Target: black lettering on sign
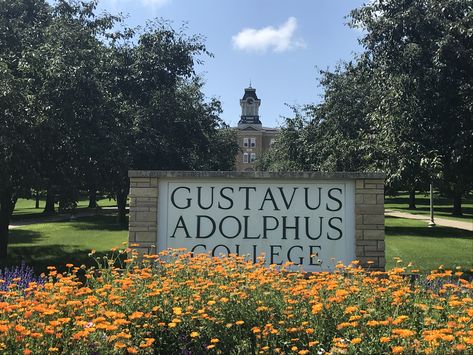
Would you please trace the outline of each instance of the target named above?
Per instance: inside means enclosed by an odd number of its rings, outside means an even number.
[[[216,224],[214,220],[209,216],[205,215],[197,215],[197,229],[196,238],[208,238],[213,235],[216,229]],[[211,224],[212,225],[211,232],[206,235],[202,235],[201,232],[202,226],[201,228],[202,220],[203,219],[207,219]]]
[[[262,236],[261,235],[260,233],[258,236],[249,236],[248,227],[248,220],[249,216],[243,216],[244,220],[244,235],[243,239],[258,239]]]
[[[326,205],[326,209],[329,211],[338,211],[342,208],[342,204],[341,200],[332,195],[332,191],[338,191],[342,196],[342,190],[339,188],[333,188],[328,191],[328,197],[332,200],[336,202],[337,202],[338,206],[337,208],[333,209],[328,206],[328,202]]]
[[[289,262],[293,262],[292,257],[292,250],[297,248],[301,250],[301,252],[303,251],[303,247],[301,246],[296,246],[298,245],[290,247],[287,253],[287,258]],[[294,262],[294,265],[302,265],[305,257],[299,256],[299,262],[297,263]]]
[[[316,206],[314,207],[310,206],[309,201],[309,188],[305,187],[304,189],[305,195],[305,204],[307,208],[311,210],[315,210],[319,208],[321,203],[321,192],[322,188],[319,187],[318,190],[318,202]]]
[[[202,244],[198,244],[194,246],[191,250],[191,251],[193,254],[198,247],[203,247],[204,251],[203,249],[203,252],[206,252],[206,245]]]
[[[293,187],[293,191],[290,199],[289,202],[288,202],[286,197],[284,193],[283,187],[278,187],[279,190],[282,198],[285,205],[286,209],[289,209],[291,205],[295,195],[295,193],[298,188],[299,187]]]
[[[245,210],[249,210],[250,209],[249,207],[250,195],[249,191],[251,190],[256,191],[256,187],[239,187],[239,191],[245,190]]]
[[[314,245],[310,245],[312,246],[309,246],[309,252],[310,258],[309,265],[313,266],[316,265],[321,265],[321,262],[319,258],[318,259],[319,253],[320,250],[321,252],[321,246]],[[315,257],[315,261],[314,263],[314,259]],[[318,252],[317,250],[318,248]]]
[[[277,218],[273,216],[263,216],[263,238],[261,239],[267,239],[267,233],[268,231],[272,231],[277,229],[279,225],[279,222]],[[273,228],[269,228],[267,220],[269,219],[273,219],[273,221],[275,221],[274,227]]]
[[[259,210],[263,210],[263,207],[266,201],[271,201],[273,205],[273,209],[276,211],[278,211],[280,210],[277,205],[275,201],[274,197],[272,193],[271,188],[267,188],[265,195],[260,208],[259,209]]]
[[[232,194],[234,191],[235,190],[231,187],[223,187],[220,191],[220,196],[229,202],[229,203],[228,207],[223,207],[219,201],[218,206],[220,209],[227,210],[232,208],[234,203],[233,204],[233,200],[228,196],[224,194],[224,191],[227,190],[231,190]]]
[[[175,238],[176,231],[179,229],[183,229],[187,238],[192,238],[189,234],[188,230],[184,221],[183,216],[180,216],[177,223],[173,233],[170,237],[171,238]]]
[[[211,191],[210,204],[207,206],[203,206],[202,201],[202,187],[197,187],[197,191],[198,197],[197,199],[198,205],[201,209],[207,210],[211,208],[213,204],[214,196],[214,187],[211,187]]]
[[[282,239],[287,239],[287,230],[290,229],[294,230],[295,237],[293,238],[296,240],[300,239],[299,238],[299,216],[296,216],[294,217],[295,221],[295,225],[293,226],[288,226],[287,223],[287,216],[283,216],[282,218],[283,222],[283,227],[282,225],[283,230],[283,234]]]
[[[219,231],[222,236],[229,239],[232,239],[238,236],[240,233],[242,229],[241,223],[239,219],[237,217],[233,216],[226,216],[220,221],[219,226]],[[236,221],[237,231],[234,235],[228,235],[224,233],[223,223],[227,220],[229,219],[232,219]]]
[[[330,235],[328,231],[327,233],[327,238],[331,240],[338,240],[342,238],[343,234],[342,230],[340,229],[343,224],[342,218],[338,217],[334,217],[330,218],[328,223],[331,228],[337,231],[338,231],[338,236],[333,237],[331,236]],[[336,220],[340,221],[340,228],[339,228],[331,223],[333,222],[331,221]]]
[[[282,265],[282,260],[279,262],[275,262],[274,260],[274,256],[280,256],[279,252],[282,248],[282,245],[270,245],[270,264]],[[279,248],[279,251],[277,252],[273,249],[278,248]]]
[[[306,237],[312,240],[316,240],[320,238],[322,234],[323,224],[323,218],[325,217],[319,217],[320,222],[319,225],[319,234],[316,236],[311,236],[310,233],[310,229],[309,227],[310,223],[309,224],[310,217],[304,217],[305,221],[305,227]]]
[[[180,187],[175,188],[171,195],[171,201],[174,206],[179,209],[186,209],[190,207],[191,205],[191,198],[187,198],[187,204],[184,206],[178,206],[175,201],[175,194],[178,190],[182,189],[187,190],[190,194],[190,188],[182,186]]]
[[[230,249],[225,245],[222,244],[215,246],[212,251],[211,255],[213,256],[217,256],[215,254],[217,249],[220,248],[224,248],[226,251],[226,255],[229,255],[230,253]],[[220,254],[222,254],[221,252]]]

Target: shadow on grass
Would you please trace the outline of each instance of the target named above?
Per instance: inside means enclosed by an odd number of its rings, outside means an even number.
[[[385,226],[386,234],[393,236],[406,236],[425,237],[446,239],[450,238],[465,239],[473,239],[473,232],[449,227],[438,226],[431,228],[424,226],[416,226],[405,225],[401,226]],[[393,220],[401,220],[401,218],[394,217],[390,216],[386,216],[386,220],[392,219]]]
[[[96,215],[98,216],[82,217],[71,223],[71,227],[77,230],[85,231],[90,230],[115,231],[120,231],[128,229],[128,215],[127,218],[126,225],[124,226],[118,223],[117,215]]]
[[[9,240],[8,238],[9,245],[35,243],[39,241],[42,237],[41,233],[35,231],[18,229],[14,229],[9,231]]]
[[[47,273],[47,266],[56,266],[60,272],[66,271],[66,266],[64,264],[71,263],[78,267],[83,264],[87,266],[91,266],[95,265],[95,261],[89,256],[90,250],[77,248],[71,246],[57,245],[18,247],[13,245],[9,248],[8,259],[0,261],[0,267],[19,265],[24,262],[29,266],[33,267],[35,273],[39,274],[43,272]]]

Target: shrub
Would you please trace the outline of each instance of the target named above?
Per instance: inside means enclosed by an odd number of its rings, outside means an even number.
[[[0,348],[4,353],[27,353],[122,354],[126,353],[159,354],[190,354],[213,353],[229,354],[276,353],[296,354],[351,353],[375,354],[386,353],[473,353],[473,301],[470,297],[473,283],[462,279],[450,271],[436,271],[427,276],[429,280],[457,276],[455,282],[444,283],[438,288],[422,287],[402,276],[405,268],[397,268],[386,273],[365,271],[357,267],[356,262],[349,266],[338,265],[333,273],[323,272],[308,275],[301,272],[290,272],[247,262],[238,256],[220,258],[170,251],[155,255],[147,255],[140,266],[132,257],[124,269],[113,267],[113,258],[105,260],[104,266],[87,271],[85,285],[76,278],[79,268],[68,265],[70,273],[60,274],[51,266],[47,282],[43,286],[33,282],[24,290],[11,284],[8,291],[2,292],[0,320]]]
[[[37,277],[34,272],[33,268],[29,267],[24,262],[19,266],[15,266],[11,268],[6,267],[4,270],[0,270],[0,291],[5,291],[9,289],[10,285],[14,284],[16,288],[22,289],[27,288],[31,282],[35,282],[41,284],[45,282],[41,277]]]

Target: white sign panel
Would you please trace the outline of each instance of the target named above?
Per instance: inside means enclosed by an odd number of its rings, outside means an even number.
[[[355,259],[354,182],[349,181],[293,180],[270,180],[174,179],[160,179],[158,205],[158,250],[170,248],[185,248],[195,253],[208,253],[214,256],[232,253],[246,256],[253,260],[264,254],[266,263],[280,265],[289,261],[307,271],[316,271],[332,269],[336,261],[348,263]]]

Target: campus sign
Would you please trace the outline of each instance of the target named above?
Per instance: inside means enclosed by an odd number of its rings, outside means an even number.
[[[308,271],[332,270],[337,261],[347,263],[371,253],[377,264],[384,259],[384,222],[379,204],[383,193],[379,178],[371,184],[339,174],[301,173],[284,176],[267,173],[213,172],[208,173],[178,172],[130,172],[131,181],[130,234],[130,243],[140,242],[158,246],[156,251],[172,248],[184,248],[194,253],[207,253],[214,256],[237,254],[255,261],[263,255],[266,263],[280,265],[289,262]],[[369,195],[363,204],[358,203],[358,214],[356,202],[364,201],[364,195]],[[370,239],[364,240],[364,229],[370,230],[365,235]],[[381,213],[381,218],[372,217]]]
[[[258,256],[264,254],[268,263],[280,265],[286,262],[302,265],[305,269],[320,269],[320,265],[332,258],[348,262],[355,259],[354,222],[354,183],[322,181],[318,182],[300,182],[261,180],[248,182],[244,180],[226,181],[215,179],[173,181],[164,179],[159,184],[158,233],[157,242],[160,249],[175,248],[186,248],[195,253],[209,253],[213,256],[232,253],[247,256],[256,262]]]

